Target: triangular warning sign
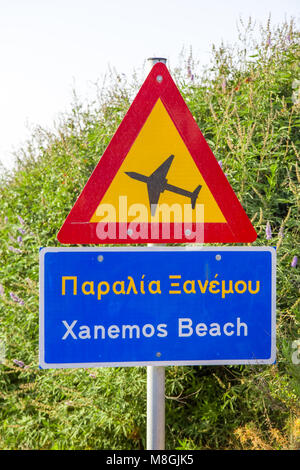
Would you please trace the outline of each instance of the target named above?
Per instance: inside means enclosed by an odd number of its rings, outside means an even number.
[[[152,69],[91,176],[58,234],[58,241],[67,244],[170,243],[240,243],[253,242],[258,236],[197,125],[167,69],[163,63],[157,63]]]

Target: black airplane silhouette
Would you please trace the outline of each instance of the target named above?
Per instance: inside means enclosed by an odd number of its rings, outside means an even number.
[[[160,195],[162,193],[166,190],[174,193],[188,197],[191,199],[191,204],[193,209],[195,208],[196,202],[198,196],[202,186],[200,185],[192,192],[183,189],[172,185],[168,183],[166,177],[175,155],[170,155],[164,163],[155,170],[150,176],[146,176],[135,172],[125,172],[128,176],[136,180],[146,183],[148,191],[149,199],[151,210],[151,215],[154,216],[156,211],[157,206]]]

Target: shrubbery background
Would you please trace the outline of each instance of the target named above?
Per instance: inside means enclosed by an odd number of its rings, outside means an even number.
[[[299,290],[299,203],[300,199],[299,114],[300,104],[299,33],[293,21],[274,27],[261,28],[259,41],[252,39],[253,26],[251,20],[246,24],[240,23],[239,43],[233,47],[225,46],[214,48],[210,65],[203,71],[191,51],[181,56],[181,66],[171,72],[200,128],[258,233],[258,240],[253,244],[277,246],[277,363],[271,366],[170,367],[166,368],[166,448],[171,449],[292,449],[300,447],[300,366],[292,357],[300,357],[292,346],[292,341],[300,339]],[[62,117],[54,132],[37,128],[28,144],[18,152],[16,168],[11,172],[2,172],[0,189],[0,327],[1,353],[5,358],[0,365],[0,449],[141,449],[145,447],[146,421],[146,368],[109,368],[69,370],[38,370],[38,251],[40,246],[58,246],[56,234],[117,128],[142,82],[137,75],[130,80],[111,72],[109,86],[98,88],[95,102],[84,104],[75,97],[70,113]]]

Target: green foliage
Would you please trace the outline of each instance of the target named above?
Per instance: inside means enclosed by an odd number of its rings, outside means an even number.
[[[288,449],[300,446],[300,365],[292,362],[292,341],[300,338],[299,297],[299,265],[291,266],[294,255],[299,257],[299,112],[300,106],[299,35],[292,21],[272,30],[269,24],[261,32],[261,41],[252,40],[253,27],[250,22],[240,28],[240,44],[231,49],[227,47],[214,48],[210,67],[201,72],[191,53],[183,58],[182,67],[173,74],[190,109],[258,233],[257,245],[276,245],[278,254],[277,279],[277,364],[270,366],[185,367],[167,367],[166,372],[166,444],[168,449]],[[102,368],[98,369],[38,370],[38,247],[58,245],[56,234],[126,112],[139,84],[135,76],[130,84],[116,74],[109,87],[99,91],[95,102],[84,106],[75,97],[72,112],[63,118],[54,133],[38,128],[28,145],[19,151],[15,171],[2,174],[0,192],[0,343],[5,345],[5,359],[0,367],[0,449],[141,449],[145,447],[146,397],[146,368]],[[271,231],[271,238],[266,238],[267,224]]]

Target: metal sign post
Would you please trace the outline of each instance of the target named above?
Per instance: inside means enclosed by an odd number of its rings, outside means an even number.
[[[148,366],[147,369],[147,450],[165,450],[165,366]]]
[[[148,248],[44,248],[40,252],[40,368],[124,366],[147,366],[147,450],[165,450],[165,367],[172,365],[250,364],[273,363],[275,359],[275,250],[268,247],[208,247],[164,247],[164,243],[250,243],[256,239],[257,234],[207,143],[166,67],[166,58],[148,58],[149,74],[56,237],[63,244],[148,244]],[[137,203],[142,208],[141,219],[132,218]],[[173,204],[179,209],[171,219]],[[102,219],[108,207],[109,220]]]
[[[147,450],[165,450],[165,366],[147,366],[147,429],[146,433],[147,445]],[[147,60],[152,62],[152,67],[157,59],[151,58]],[[148,244],[148,248],[154,246],[153,244]]]

